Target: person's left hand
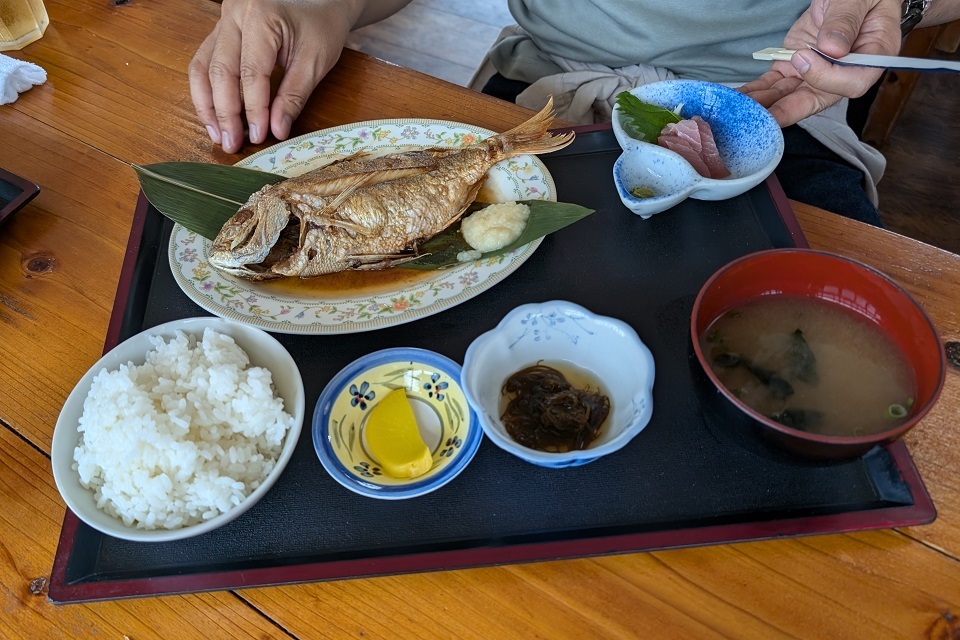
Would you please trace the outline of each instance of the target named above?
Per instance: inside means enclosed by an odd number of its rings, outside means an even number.
[[[789,31],[784,41],[784,47],[797,50],[790,61],[775,61],[768,73],[738,88],[767,108],[782,127],[789,126],[838,102],[841,97],[861,97],[880,77],[882,69],[834,65],[806,47],[811,43],[828,55],[839,58],[853,52],[887,55],[897,55],[901,44],[899,0],[812,0],[812,4],[800,17]]]

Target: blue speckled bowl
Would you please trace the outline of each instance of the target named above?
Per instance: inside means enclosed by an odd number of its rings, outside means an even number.
[[[640,86],[629,92],[644,102],[672,110],[682,103],[681,116],[687,119],[698,114],[710,124],[720,153],[732,175],[724,179],[703,178],[678,154],[658,145],[633,139],[625,133],[621,125],[619,108],[613,109],[612,124],[617,139],[624,152],[615,164],[613,172],[616,187],[624,205],[635,213],[645,218],[672,207],[688,197],[704,200],[721,200],[740,195],[758,184],[773,172],[782,157],[784,146],[782,130],[767,110],[751,98],[731,88],[710,82],[689,80],[669,80]],[[654,190],[655,198],[637,198],[630,194],[629,189],[643,185]]]
[[[315,449],[322,465],[335,481],[354,492],[370,497],[391,500],[410,498],[430,493],[449,483],[469,464],[479,447],[483,434],[460,386],[461,365],[440,354],[418,348],[393,348],[370,353],[349,364],[332,379],[320,395],[313,417],[313,437]],[[433,463],[428,473],[416,478],[395,478],[385,473],[367,448],[364,436],[366,421],[373,407],[391,391],[403,387],[416,416],[421,435],[432,453]]]
[[[561,468],[583,465],[623,448],[645,428],[652,415],[653,405],[654,361],[651,353],[632,328],[621,320],[592,313],[580,305],[565,301],[550,301],[519,306],[504,317],[496,327],[475,339],[466,352],[461,380],[463,389],[487,436],[497,446],[530,463],[549,468]],[[611,409],[598,438],[585,449],[561,453],[535,450],[521,445],[510,436],[500,419],[501,387],[510,375],[539,361],[549,364],[567,362],[592,373],[599,382],[601,392],[610,398]]]

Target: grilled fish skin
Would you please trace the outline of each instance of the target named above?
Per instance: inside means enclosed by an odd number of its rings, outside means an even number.
[[[416,247],[457,220],[476,197],[489,169],[500,160],[518,155],[547,153],[563,148],[573,141],[574,133],[548,134],[553,119],[552,100],[540,113],[518,127],[462,148],[433,148],[375,157],[356,155],[257,191],[223,227],[214,242],[208,259],[213,267],[250,280],[263,280],[287,276],[312,277],[349,269],[382,269],[416,257]]]

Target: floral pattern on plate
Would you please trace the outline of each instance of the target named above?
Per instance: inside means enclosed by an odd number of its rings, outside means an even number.
[[[482,439],[482,431],[459,383],[460,366],[448,358],[426,350],[411,348],[392,348],[368,354],[346,367],[330,381],[318,400],[313,421],[314,446],[321,463],[335,481],[356,493],[382,499],[400,499],[414,497],[436,490],[454,479],[472,459]],[[432,466],[424,475],[413,478],[395,478],[386,473],[368,450],[365,437],[366,422],[377,403],[395,389],[404,389],[415,415],[420,433],[432,456]]]
[[[423,274],[415,283],[399,284],[374,293],[318,292],[314,295],[304,286],[294,293],[273,287],[270,283],[254,283],[213,270],[208,261],[210,242],[176,224],[170,239],[168,257],[174,277],[185,294],[204,309],[216,315],[281,333],[338,334],[373,330],[416,320],[450,308],[487,290],[516,270],[539,247],[540,239],[505,255]],[[446,147],[466,146],[493,134],[489,131],[465,124],[400,118],[356,123],[308,134],[259,152],[236,165],[292,177],[361,151],[377,155],[431,146]],[[535,199],[555,200],[555,187],[547,169],[535,156],[521,156],[502,161],[492,168],[478,199],[494,202]]]

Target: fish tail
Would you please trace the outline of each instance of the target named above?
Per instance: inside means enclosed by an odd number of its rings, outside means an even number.
[[[546,105],[539,113],[520,125],[497,136],[502,143],[504,157],[509,157],[526,154],[540,154],[559,150],[572,142],[575,136],[573,132],[558,134],[552,134],[547,131],[554,121],[553,102],[552,96]]]

